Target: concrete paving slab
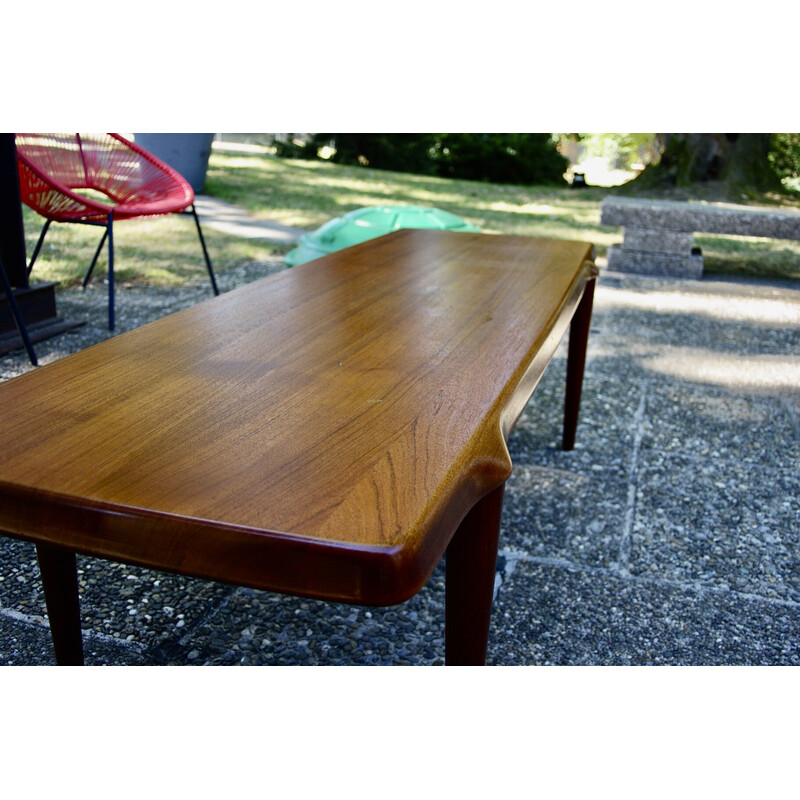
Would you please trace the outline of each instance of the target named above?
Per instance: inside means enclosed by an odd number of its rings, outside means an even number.
[[[800,608],[797,604],[774,601],[729,590],[710,590],[685,582],[624,578],[604,570],[581,569],[572,564],[521,559],[499,594],[492,619],[488,663],[495,665],[534,665],[588,666],[655,665],[698,666],[797,665],[800,648]]]
[[[748,463],[753,467],[773,465],[800,470],[800,442],[796,436],[792,423],[780,396],[767,396],[664,381],[660,383],[654,381],[648,386],[647,417],[641,448],[668,454],[685,453],[712,463],[729,460]]]
[[[610,567],[617,562],[619,555],[618,533],[624,525],[628,490],[627,478],[615,478],[605,475],[598,477],[599,470],[583,472],[542,467],[517,466],[507,484],[504,511],[506,518],[501,537],[501,548],[535,557],[569,561],[595,567]]]
[[[633,526],[629,567],[631,574],[656,576],[675,581],[697,582],[764,597],[798,601],[796,556],[800,549],[800,473],[762,466],[757,470],[742,462],[730,460],[700,460],[685,455],[665,456],[652,451],[643,457],[637,483],[636,520]]]
[[[239,207],[207,195],[196,195],[195,200],[195,208],[201,220],[201,224],[230,235],[250,239],[265,240],[276,244],[295,245],[307,231],[274,221],[255,218]]]
[[[443,664],[444,642],[444,570],[441,564],[422,591],[404,605],[384,608],[369,608],[297,598],[282,597],[271,593],[244,589],[237,590],[226,607],[224,620],[203,626],[193,638],[187,658],[191,661],[212,665],[362,665],[434,666]]]

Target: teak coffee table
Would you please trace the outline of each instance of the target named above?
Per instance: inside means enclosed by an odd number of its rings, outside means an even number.
[[[0,531],[36,544],[57,663],[83,664],[75,553],[274,592],[365,605],[395,605],[418,593],[446,552],[445,663],[483,665],[486,654],[504,483],[513,469],[505,441],[570,323],[563,447],[573,447],[596,274],[591,244],[538,238],[424,230],[401,230],[276,274],[134,330],[0,384]]]

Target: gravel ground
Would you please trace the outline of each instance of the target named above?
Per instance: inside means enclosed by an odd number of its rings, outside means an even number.
[[[566,454],[558,449],[566,349],[561,347],[508,442],[516,469],[507,487],[488,660],[489,665],[799,665],[800,653],[800,289],[790,285],[717,280],[679,281],[603,272],[598,287],[576,450]],[[82,611],[87,665],[439,665],[443,663],[444,579],[441,564],[419,595],[400,607],[375,609],[306,600],[79,558]],[[30,544],[1,538],[0,551],[0,664],[44,665],[54,663],[34,551]],[[65,318],[86,319],[87,325],[35,346],[42,365],[106,338],[106,291],[102,287],[59,291],[58,310]],[[119,287],[117,306],[119,333],[209,297],[207,282],[176,289]],[[284,268],[278,259],[250,264],[218,277],[223,291]],[[23,351],[0,358],[1,380],[31,368]]]

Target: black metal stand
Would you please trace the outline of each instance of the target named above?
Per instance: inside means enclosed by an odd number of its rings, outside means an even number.
[[[25,237],[20,196],[14,133],[0,133],[0,259],[3,294],[0,298],[0,355],[24,347],[33,365],[37,365],[37,360],[32,344],[86,323],[65,321],[56,314],[55,283],[29,284],[29,268],[26,263]],[[36,248],[33,261],[38,254],[43,238],[43,233]]]
[[[10,306],[13,317],[21,338],[30,360],[33,366],[38,366],[38,361],[32,346],[31,341],[21,314],[3,264],[0,261],[0,281],[2,281],[2,287],[5,293],[6,300]]]

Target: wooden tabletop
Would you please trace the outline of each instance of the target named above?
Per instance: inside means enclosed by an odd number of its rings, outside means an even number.
[[[537,238],[418,230],[402,230],[260,280],[0,384],[0,529],[33,541],[62,545],[78,552],[243,585],[329,599],[376,604],[402,602],[424,585],[463,517],[478,500],[505,481],[512,468],[504,441],[564,332],[587,280],[595,276],[590,244]]]

